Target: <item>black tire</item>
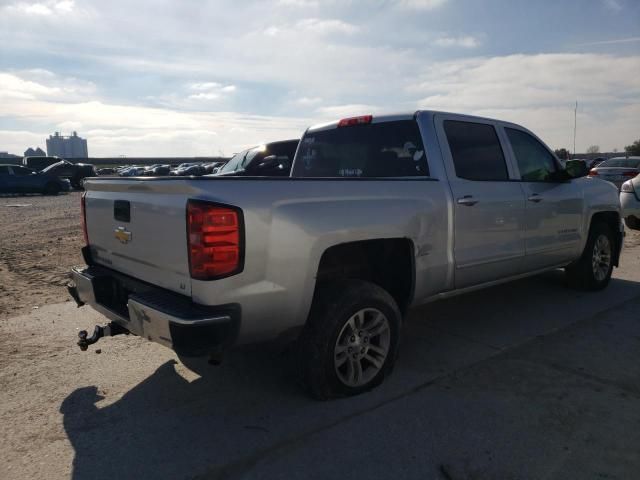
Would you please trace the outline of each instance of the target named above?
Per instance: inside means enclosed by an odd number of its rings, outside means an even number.
[[[318,287],[307,323],[297,344],[297,351],[299,374],[302,385],[314,398],[322,400],[359,394],[378,386],[391,371],[397,357],[402,317],[396,302],[385,290],[371,283],[358,280],[345,280]],[[350,376],[357,379],[358,374],[350,375],[348,372],[359,371],[361,385],[347,385],[340,376]],[[344,353],[347,358],[342,365],[337,366],[336,349],[341,349],[340,355]],[[356,349],[356,353],[346,354],[347,345],[338,345],[338,340],[345,338],[349,342],[357,341],[348,345],[349,352]],[[359,324],[360,333],[351,330],[352,325]],[[386,350],[386,357],[379,354],[381,350]],[[388,329],[384,325],[383,317],[387,319]],[[382,331],[378,334],[374,333],[377,329]],[[354,360],[357,354],[360,360]],[[356,361],[361,367],[355,367]]]
[[[630,217],[625,218],[625,223],[628,228],[634,230],[640,230],[640,219],[637,219],[639,218],[632,216],[628,216]]]
[[[596,291],[604,289],[608,284],[611,278],[613,267],[613,261],[616,249],[615,239],[610,227],[605,223],[599,222],[591,225],[586,245],[581,258],[576,262],[565,269],[569,285],[574,288],[590,291]],[[596,268],[594,265],[594,259],[597,254],[602,258],[602,254],[597,252],[596,244],[601,238],[605,238],[608,243],[609,247],[608,265],[605,272],[602,262],[598,262],[603,270],[601,274],[596,273]]]
[[[45,185],[44,189],[44,193],[47,195],[58,195],[61,189],[59,184],[52,182],[50,182]]]

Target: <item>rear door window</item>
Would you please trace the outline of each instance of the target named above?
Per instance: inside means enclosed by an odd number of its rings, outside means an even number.
[[[503,181],[508,180],[508,172],[503,151],[494,126],[488,124],[451,120],[445,120],[444,127],[451,153],[457,177],[469,180],[484,181]]]
[[[292,177],[340,177],[363,178],[429,176],[425,150],[416,120],[400,120],[385,122],[355,125],[328,129],[315,132],[307,132],[301,141],[296,155]]]

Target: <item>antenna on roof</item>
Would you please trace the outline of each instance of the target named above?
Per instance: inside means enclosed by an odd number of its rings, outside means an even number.
[[[578,104],[577,99],[575,103],[574,116],[574,124],[573,145],[573,158],[575,158],[576,152],[576,140],[577,120],[577,114]]]

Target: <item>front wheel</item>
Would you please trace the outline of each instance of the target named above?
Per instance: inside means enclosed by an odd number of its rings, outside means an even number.
[[[394,299],[383,289],[371,283],[357,280],[338,281],[330,286],[318,287],[309,318],[298,344],[298,360],[302,383],[313,397],[323,399],[354,395],[367,391],[379,385],[392,369],[397,355],[401,322],[401,314]]]
[[[604,289],[608,284],[611,278],[613,267],[613,262],[615,250],[615,243],[614,236],[609,226],[604,223],[597,223],[592,225],[582,257],[575,263],[566,268],[566,272],[568,279],[570,285],[578,289],[595,291]]]

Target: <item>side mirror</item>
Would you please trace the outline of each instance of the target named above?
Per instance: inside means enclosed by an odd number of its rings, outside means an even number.
[[[578,178],[583,177],[588,175],[589,169],[585,162],[578,160],[568,160],[566,163],[565,170],[570,178]]]

